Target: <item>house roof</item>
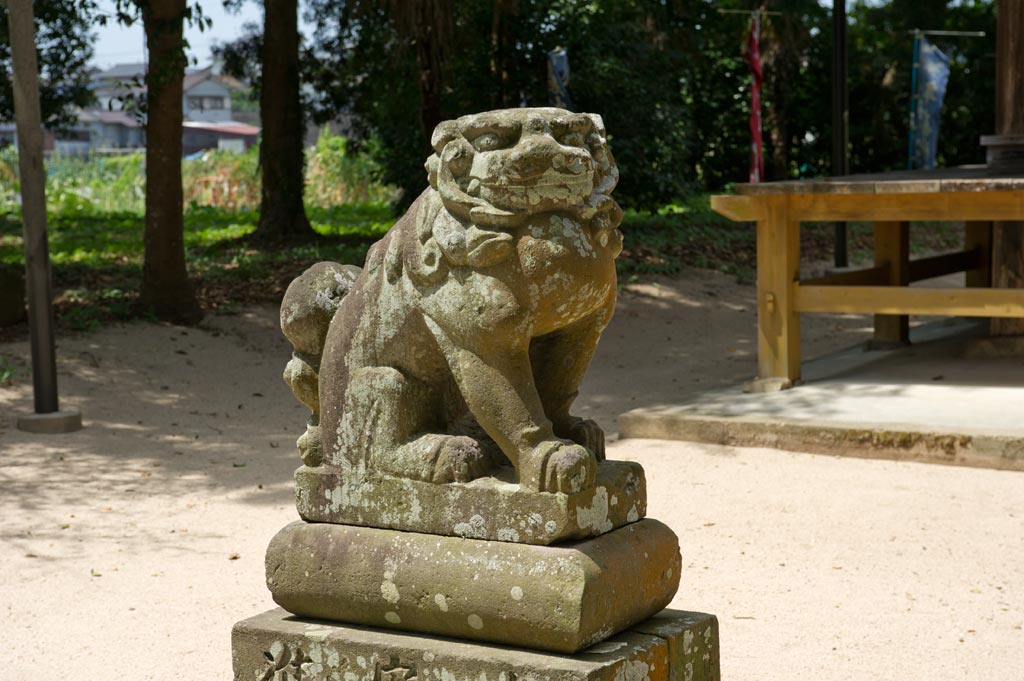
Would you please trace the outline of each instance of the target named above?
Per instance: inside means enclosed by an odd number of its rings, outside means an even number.
[[[94,83],[98,83],[100,88],[107,87],[118,81],[126,81],[136,77],[143,81],[147,68],[145,63],[126,63],[116,65],[102,71],[97,70],[92,73],[92,79]],[[228,75],[215,73],[212,65],[202,69],[186,71],[183,86],[185,91],[209,79],[213,79],[230,89],[236,89],[245,87],[240,81]]]
[[[80,123],[97,122],[119,125],[130,128],[142,127],[142,123],[134,116],[130,112],[119,110],[111,111],[100,109],[78,110],[78,120]]]
[[[185,74],[183,85],[183,90],[186,92],[197,85],[211,79],[221,84],[229,89],[239,89],[243,87],[242,83],[233,77],[214,73],[213,74],[212,67],[203,70]]]
[[[215,123],[194,121],[184,121],[183,127],[213,132],[245,136],[255,136],[259,134],[261,130],[259,127],[240,123],[235,121],[228,121]]]
[[[146,63],[125,63],[115,65],[106,70],[97,72],[92,76],[96,80],[120,80],[129,79],[136,76],[142,77],[146,74]]]

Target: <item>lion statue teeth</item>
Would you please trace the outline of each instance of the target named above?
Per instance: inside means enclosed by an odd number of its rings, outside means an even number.
[[[284,378],[312,413],[299,446],[305,465],[337,467],[353,479],[384,475],[439,483],[468,482],[511,463],[524,490],[573,494],[593,485],[597,462],[604,459],[604,434],[595,422],[571,416],[570,409],[601,334],[613,312],[616,294],[615,259],[622,249],[621,210],[610,195],[619,177],[600,116],[549,108],[526,108],[487,112],[440,123],[431,137],[434,154],[425,163],[430,185],[386,235],[370,249],[364,269],[319,262],[290,284],[282,303],[282,330],[296,349]]]

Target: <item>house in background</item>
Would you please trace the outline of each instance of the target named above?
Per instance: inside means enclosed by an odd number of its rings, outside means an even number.
[[[184,121],[183,126],[183,154],[187,156],[209,149],[220,149],[240,153],[252,146],[256,143],[261,128],[235,121],[226,121],[222,123],[194,121]]]
[[[43,149],[45,153],[55,153],[65,156],[85,156],[99,150],[108,151],[118,149],[131,150],[144,147],[145,141],[143,123],[126,111],[85,110],[79,109],[77,113],[77,121],[69,128],[56,132],[44,129],[43,138]],[[0,122],[0,148],[10,145],[16,146],[16,128],[14,123]]]
[[[183,111],[186,120],[194,121],[223,123],[232,121],[231,91],[244,88],[240,82],[231,77],[215,73],[212,66],[205,69],[186,74],[183,85]]]
[[[78,118],[80,128],[85,128],[89,134],[87,139],[91,149],[132,149],[145,146],[144,123],[130,111],[90,109],[80,111]]]
[[[93,70],[92,87],[96,102],[92,107],[78,110],[78,122],[69,129],[56,134],[48,131],[44,137],[44,150],[67,155],[85,155],[95,153],[125,153],[145,147],[145,129],[143,121],[131,110],[130,101],[144,99],[146,92],[145,81],[146,65],[142,63],[117,64],[107,70]],[[245,87],[237,79],[220,73],[217,64],[187,72],[183,84],[182,110],[184,118],[183,131],[183,153],[188,154],[218,148],[242,151],[256,143],[260,130],[248,116],[245,123],[234,120],[232,113],[231,92]],[[0,147],[6,142],[14,143],[14,126],[0,122]]]

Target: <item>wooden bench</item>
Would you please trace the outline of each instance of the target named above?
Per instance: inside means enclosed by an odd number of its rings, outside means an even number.
[[[990,317],[1024,317],[1024,289],[991,288],[992,221],[1024,221],[1024,175],[994,171],[983,165],[956,168],[739,185],[737,194],[712,196],[712,209],[731,220],[757,222],[758,381],[751,385],[753,390],[786,389],[800,379],[800,313],[875,313],[875,339],[882,343],[902,343],[908,340],[908,314]],[[809,221],[865,221],[874,223],[874,267],[810,280],[800,281],[800,224]],[[909,223],[913,221],[965,221],[965,250],[916,260],[909,258]],[[967,272],[967,288],[908,288],[909,283],[957,272]]]

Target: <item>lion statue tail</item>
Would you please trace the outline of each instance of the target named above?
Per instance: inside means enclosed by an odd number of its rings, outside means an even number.
[[[347,295],[361,271],[359,267],[331,262],[320,262],[307,269],[288,286],[281,304],[280,319],[282,331],[294,348],[293,356],[285,368],[283,377],[298,400],[311,410],[306,431],[298,440],[297,445],[304,464],[308,466],[319,466],[323,460],[319,427],[320,415],[319,392],[319,369],[329,326],[343,299]]]

